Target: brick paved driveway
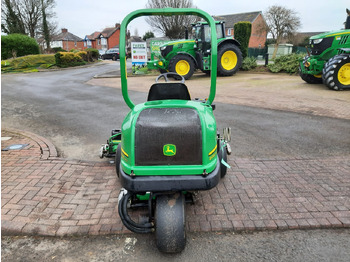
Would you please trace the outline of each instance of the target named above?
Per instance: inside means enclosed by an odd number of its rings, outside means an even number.
[[[216,188],[197,194],[195,205],[187,205],[187,227],[189,231],[245,230],[350,227],[350,160],[348,156],[340,157],[305,159],[246,159],[230,157],[229,162],[232,168]],[[117,199],[120,185],[115,174],[115,167],[108,163],[99,163],[59,159],[53,145],[45,139],[34,134],[12,130],[2,130],[2,136],[13,138],[2,142],[2,149],[10,144],[24,143],[29,144],[24,150],[2,151],[2,234],[36,234],[53,236],[120,233],[128,232],[123,226],[117,213]]]

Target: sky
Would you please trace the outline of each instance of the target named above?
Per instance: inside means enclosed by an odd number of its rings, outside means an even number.
[[[343,24],[346,19],[346,8],[350,8],[350,1],[346,0],[274,0],[241,0],[237,1],[233,0],[226,1],[222,0],[193,0],[193,3],[196,7],[205,11],[211,15],[223,15],[259,11],[265,12],[271,5],[279,5],[295,11],[301,20],[301,26],[298,32],[319,32],[337,30],[344,28]],[[124,17],[132,11],[145,8],[148,0],[130,0],[126,1],[120,0],[56,0],[56,5],[55,9],[56,15],[56,20],[58,24],[58,29],[65,28],[70,32],[82,38],[96,31],[101,31],[105,28],[114,26],[117,23],[121,23]],[[143,36],[147,31],[153,31],[145,21],[144,18],[137,18],[130,23],[129,28],[132,36],[137,32],[139,36]],[[155,32],[157,36],[161,36]]]

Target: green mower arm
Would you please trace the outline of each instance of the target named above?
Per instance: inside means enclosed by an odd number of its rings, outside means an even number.
[[[161,15],[165,16],[180,15],[195,15],[205,19],[208,23],[211,29],[211,80],[210,93],[207,102],[210,106],[213,102],[215,97],[216,89],[217,65],[217,40],[215,23],[212,17],[207,13],[201,10],[191,8],[187,9],[183,8],[166,8],[162,9],[143,9],[137,10],[133,12],[126,16],[122,22],[120,32],[120,59],[121,79],[122,93],[124,100],[131,110],[135,105],[131,100],[128,93],[127,80],[126,55],[125,53],[126,49],[126,30],[129,23],[134,19],[141,16],[146,16]]]

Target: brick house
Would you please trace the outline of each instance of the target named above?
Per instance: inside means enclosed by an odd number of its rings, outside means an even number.
[[[234,25],[238,22],[248,21],[252,23],[252,30],[250,39],[249,44],[249,48],[264,48],[267,36],[266,25],[265,19],[264,19],[261,11],[257,11],[255,12],[243,13],[227,15],[214,16],[214,20],[220,20],[225,21],[226,35],[229,36],[234,36]]]
[[[111,48],[119,46],[120,26],[119,22],[113,27],[109,27],[100,32],[95,32],[90,35],[86,35],[83,41],[84,41],[84,49],[89,48],[94,48],[100,50],[105,51]]]
[[[98,41],[96,41],[100,36],[101,32],[96,31],[90,35],[86,35],[84,39],[83,38],[84,44],[84,49],[88,48],[101,49],[101,45],[97,46]]]
[[[50,43],[50,48],[60,47],[68,51],[72,49],[83,50],[84,48],[84,44],[83,39],[69,32],[68,33],[68,29],[64,28],[62,30],[61,28],[61,33],[52,37],[52,39]]]

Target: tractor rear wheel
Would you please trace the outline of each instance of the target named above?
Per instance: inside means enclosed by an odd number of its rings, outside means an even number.
[[[179,54],[172,58],[169,64],[169,72],[174,72],[184,77],[186,80],[190,78],[193,74],[195,69],[195,65],[193,60],[189,56],[181,54]]]
[[[330,89],[336,90],[349,89],[350,87],[350,54],[341,54],[335,56],[326,63],[323,69],[323,73],[322,76],[324,84]]]
[[[218,51],[218,74],[222,76],[230,76],[234,74],[238,71],[242,64],[242,60],[243,60],[241,51],[240,50],[236,45],[229,43],[227,43],[220,47]]]
[[[176,253],[180,252],[185,248],[186,242],[185,219],[185,196],[180,192],[172,194],[166,194],[157,196],[156,201],[155,217],[156,239],[156,243],[158,248],[161,252],[170,253]]]

